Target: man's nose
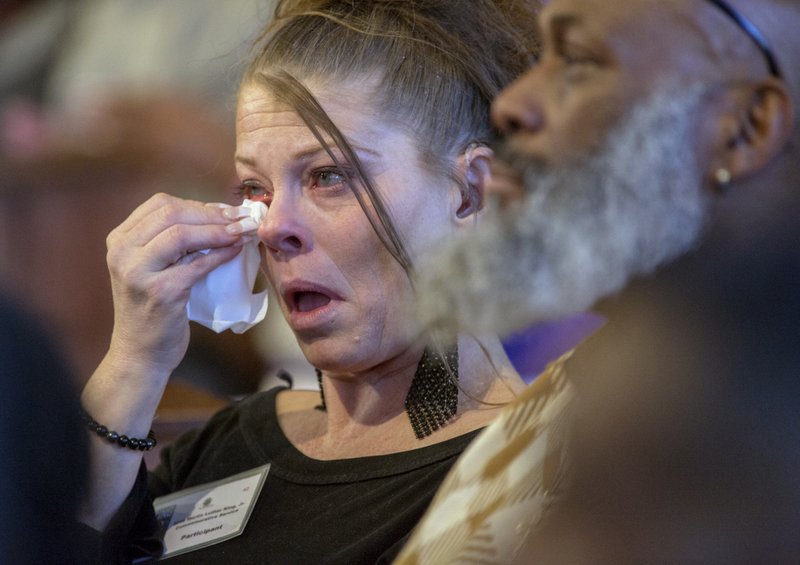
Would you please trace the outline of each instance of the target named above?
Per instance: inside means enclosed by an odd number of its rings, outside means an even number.
[[[523,131],[534,132],[542,128],[544,121],[541,107],[538,100],[538,92],[535,67],[524,74],[504,89],[493,102],[491,112],[492,119],[496,126],[507,135]]]

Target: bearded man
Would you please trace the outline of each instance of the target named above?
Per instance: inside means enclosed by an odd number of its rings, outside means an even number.
[[[800,134],[796,113],[800,91],[800,1],[791,0],[552,0],[539,16],[544,44],[541,61],[502,93],[492,108],[497,125],[508,134],[493,170],[494,199],[476,231],[436,256],[437,274],[419,284],[422,316],[438,331],[506,332],[593,306],[610,321],[558,369],[542,376],[463,455],[403,554],[421,562],[434,561],[438,547],[449,544],[448,557],[503,563],[510,555],[523,563],[792,562],[800,555],[800,289]],[[578,395],[568,435],[563,414],[570,401],[551,409],[551,382]],[[521,507],[526,485],[538,494]],[[564,435],[570,464],[564,472]],[[516,536],[509,516],[519,520]]]

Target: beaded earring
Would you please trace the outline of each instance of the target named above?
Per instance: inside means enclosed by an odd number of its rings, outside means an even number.
[[[405,408],[414,432],[417,439],[423,439],[449,422],[455,415],[457,410],[458,388],[451,375],[458,376],[458,352],[457,347],[445,352],[444,358],[432,351],[426,348],[418,365],[405,401]]]
[[[326,405],[323,385],[322,380],[322,374],[320,369],[316,368],[315,367],[315,371],[319,388],[320,394],[321,403],[315,407],[315,410],[326,411]]]

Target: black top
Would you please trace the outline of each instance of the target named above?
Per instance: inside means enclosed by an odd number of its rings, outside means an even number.
[[[224,478],[269,463],[271,468],[243,535],[222,543],[172,558],[168,563],[371,563],[391,561],[423,514],[440,484],[459,455],[477,434],[477,430],[445,442],[411,451],[386,455],[329,461],[315,460],[304,455],[289,442],[278,424],[275,406],[276,394],[283,389],[277,388],[253,396],[218,413],[204,429],[187,433],[163,451],[161,464],[149,477],[149,494],[154,497]],[[129,552],[132,546],[152,550],[155,525],[151,503],[143,488],[144,473],[140,473],[139,480],[105,535],[106,550],[112,549],[112,553]]]

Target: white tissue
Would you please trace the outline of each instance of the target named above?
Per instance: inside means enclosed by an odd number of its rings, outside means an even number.
[[[243,333],[264,319],[268,305],[267,290],[253,295],[253,288],[260,264],[260,254],[258,248],[258,241],[246,243],[239,254],[232,260],[217,267],[192,287],[187,307],[188,318],[219,333],[229,328],[236,333]],[[250,218],[259,226],[267,212],[267,206],[262,202],[254,202],[246,199],[242,204],[242,208],[248,209]],[[249,215],[242,214],[243,219]]]

